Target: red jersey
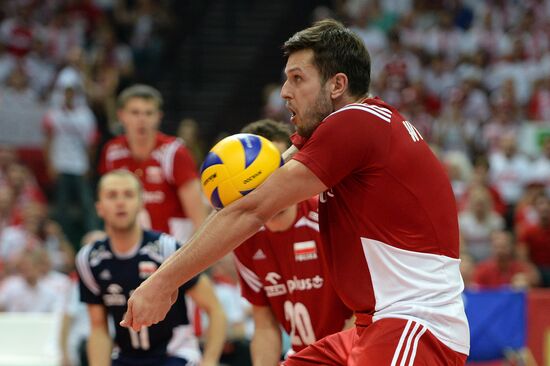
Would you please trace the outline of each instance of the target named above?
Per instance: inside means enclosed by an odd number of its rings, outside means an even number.
[[[374,322],[384,318],[400,318],[412,320],[424,325],[441,341],[456,352],[469,354],[469,330],[461,295],[464,286],[459,269],[459,243],[456,205],[450,183],[443,167],[415,127],[403,118],[396,109],[377,98],[348,105],[332,113],[319,125],[308,140],[304,141],[294,159],[306,165],[329,189],[320,195],[319,220],[327,266],[336,290],[346,305],[357,312],[371,314]]]
[[[181,140],[161,133],[157,133],[156,144],[154,149],[147,160],[139,161],[133,158],[126,137],[122,136],[113,139],[106,144],[102,153],[99,168],[101,174],[117,169],[125,169],[134,173],[141,180],[144,191],[144,202],[148,217],[141,218],[144,228],[169,233],[183,243],[193,231],[193,226],[180,203],[177,192],[179,188],[188,182],[198,177],[193,158]]]
[[[514,276],[521,273],[528,274],[529,270],[525,263],[515,260],[511,260],[506,269],[501,269],[498,264],[494,259],[489,259],[489,260],[479,263],[476,268],[474,274],[474,283],[484,289],[492,289],[511,285]]]
[[[534,224],[526,227],[520,235],[520,243],[527,246],[530,260],[537,266],[550,266],[550,227],[545,228],[538,224]]]
[[[239,246],[234,252],[243,295],[252,304],[260,306],[269,306],[277,319],[291,337],[292,349],[297,352],[317,340],[342,330],[347,319],[353,314],[336,295],[321,261],[322,255],[321,251],[317,209],[317,204],[314,199],[298,203],[298,212],[292,227],[285,231],[273,232],[264,227],[252,237]]]

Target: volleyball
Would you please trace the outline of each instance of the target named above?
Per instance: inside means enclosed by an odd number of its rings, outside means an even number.
[[[249,193],[257,187],[271,174],[283,164],[281,153],[273,143],[265,138],[257,135],[241,133],[224,138],[213,147],[207,155],[200,169],[201,177],[201,186],[204,193],[214,208],[220,209]]]

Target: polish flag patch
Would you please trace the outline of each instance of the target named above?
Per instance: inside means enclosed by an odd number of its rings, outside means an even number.
[[[157,263],[156,263],[152,261],[143,261],[139,262],[139,276],[141,279],[145,279],[155,272],[158,267]]]
[[[298,242],[294,243],[294,250],[295,260],[299,262],[311,260],[314,260],[318,258],[317,254],[317,250],[315,241],[311,240],[311,241]]]

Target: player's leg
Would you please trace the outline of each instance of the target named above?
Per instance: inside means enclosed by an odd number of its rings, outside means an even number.
[[[163,361],[162,366],[192,366],[199,365],[196,363],[188,362],[186,359],[178,357],[170,356],[168,356],[164,362]]]
[[[289,357],[282,365],[287,366],[297,366],[316,365],[335,366],[346,365],[348,356],[351,350],[356,334],[356,327],[328,336],[316,342],[299,352]]]
[[[382,319],[367,327],[358,327],[357,339],[350,354],[347,365],[352,366],[377,366],[381,365],[396,366],[400,365],[415,366],[463,366],[466,360],[466,356],[452,350],[439,341],[427,328],[414,321],[401,319]]]

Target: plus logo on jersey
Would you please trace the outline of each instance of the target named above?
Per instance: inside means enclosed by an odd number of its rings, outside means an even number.
[[[270,272],[266,274],[265,279],[267,282],[273,284],[269,286],[264,286],[264,289],[268,297],[271,297],[283,295],[287,293],[286,287],[284,283],[280,284],[277,282],[282,279],[281,275],[275,272]]]
[[[314,260],[318,258],[316,244],[314,240],[299,242],[294,243],[294,254],[296,262],[301,262],[310,260]]]

